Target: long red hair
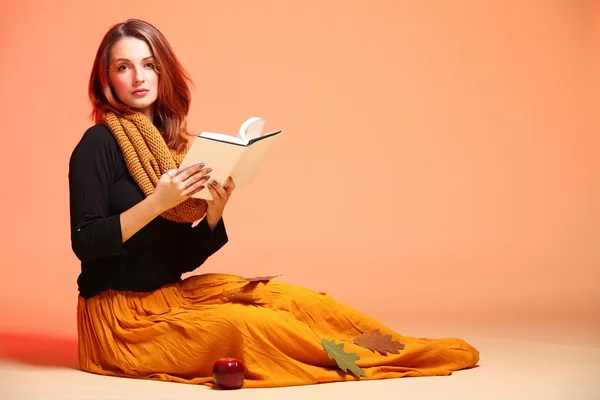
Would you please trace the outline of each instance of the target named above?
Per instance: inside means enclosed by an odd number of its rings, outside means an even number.
[[[191,100],[190,90],[188,84],[192,82],[189,76],[177,58],[169,43],[161,32],[148,22],[136,19],[128,19],[127,21],[112,26],[102,40],[96,54],[89,82],[88,94],[93,107],[91,118],[97,123],[101,123],[105,112],[111,111],[120,116],[126,117],[135,111],[123,103],[113,94],[108,75],[108,70],[112,46],[122,38],[131,37],[145,41],[148,45],[156,60],[156,69],[159,75],[157,99],[154,104],[154,124],[161,133],[169,147],[180,150],[187,142],[185,136],[187,124],[186,120]]]

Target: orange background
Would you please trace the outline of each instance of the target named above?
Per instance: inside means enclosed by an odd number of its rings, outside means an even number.
[[[327,293],[398,327],[418,320],[489,323],[590,323],[600,318],[600,253],[599,138],[594,112],[598,104],[596,55],[600,10],[594,1],[313,1],[127,1],[80,2],[31,0],[2,6],[0,33],[3,60],[0,64],[2,158],[0,302],[0,331],[36,332],[74,337],[78,262],[70,250],[67,176],[69,155],[88,125],[87,82],[97,46],[110,25],[132,16],[148,20],[163,31],[195,81],[190,127],[197,132],[204,130],[234,133],[246,117],[264,116],[268,130],[282,128],[287,131],[252,186],[238,190],[225,215],[231,242],[195,273],[219,271],[246,275],[283,274],[282,279]]]

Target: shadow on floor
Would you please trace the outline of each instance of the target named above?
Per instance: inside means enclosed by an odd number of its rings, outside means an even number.
[[[77,339],[58,338],[32,334],[8,333],[0,333],[0,358],[38,366],[59,367],[79,370],[77,347]]]

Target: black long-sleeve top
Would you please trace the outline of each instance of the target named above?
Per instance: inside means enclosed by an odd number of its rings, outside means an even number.
[[[117,142],[106,126],[99,124],[88,129],[73,150],[69,163],[69,172],[71,243],[74,253],[81,262],[81,272],[77,280],[79,294],[84,298],[89,298],[107,289],[126,290],[145,292],[155,290],[166,284],[179,281],[183,273],[193,271],[229,241],[222,218],[212,232],[204,218],[195,228],[189,223],[176,223],[160,217],[156,218],[123,243],[119,215],[144,199],[144,195],[129,173]]]

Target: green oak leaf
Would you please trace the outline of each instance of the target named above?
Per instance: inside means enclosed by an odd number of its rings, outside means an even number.
[[[367,376],[366,374],[355,362],[361,358],[355,353],[348,353],[343,350],[344,344],[342,343],[336,344],[335,339],[330,341],[323,339],[321,343],[327,354],[330,358],[335,360],[339,368],[346,372],[349,370],[358,377],[363,376]]]

